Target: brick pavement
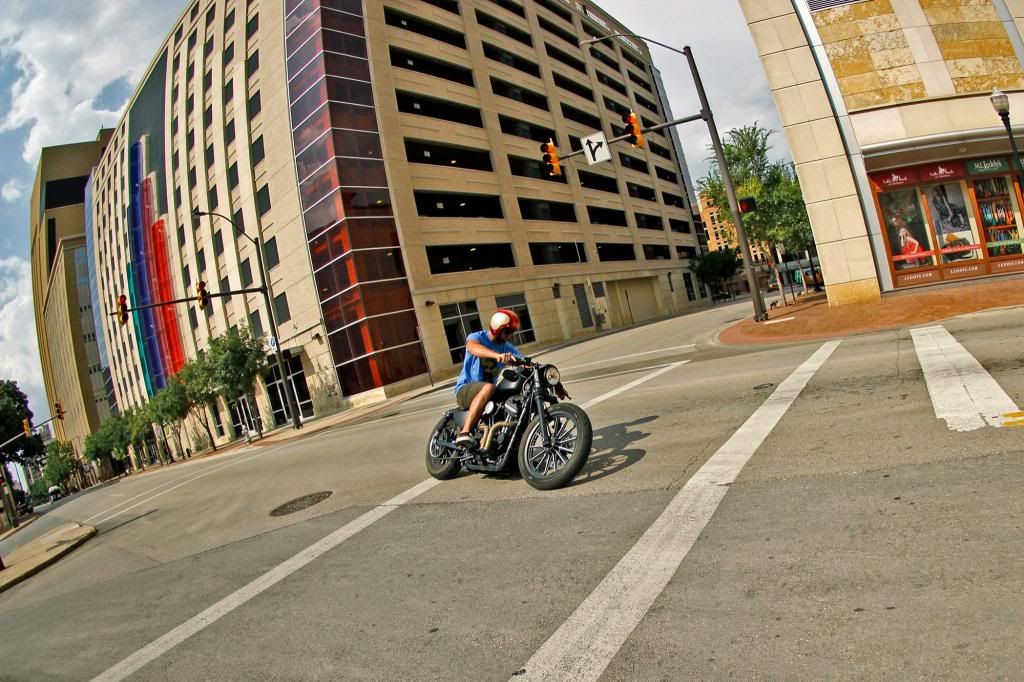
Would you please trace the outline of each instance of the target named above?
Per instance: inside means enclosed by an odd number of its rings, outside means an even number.
[[[886,295],[878,302],[829,307],[824,293],[797,299],[798,303],[779,307],[769,312],[769,323],[756,323],[749,317],[720,332],[719,341],[730,345],[768,344],[833,338],[915,326],[989,309],[1024,305],[1024,278],[1016,277],[896,292]]]

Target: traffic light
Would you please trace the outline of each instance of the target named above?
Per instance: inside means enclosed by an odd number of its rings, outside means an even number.
[[[121,295],[118,297],[117,312],[117,317],[119,325],[122,326],[126,325],[128,321],[128,312],[127,295]]]
[[[738,207],[741,214],[749,213],[757,210],[757,203],[755,199],[751,197],[743,198],[738,200]]]
[[[64,410],[60,401],[56,401],[54,404],[54,416],[59,420],[63,421],[65,416]]]
[[[633,146],[642,148],[644,145],[644,139],[641,126],[635,113],[631,111],[622,115],[622,120],[625,125],[624,134],[629,136],[628,140]]]
[[[32,432],[31,427],[29,419],[23,419],[23,427],[24,433],[26,437],[32,437]]]
[[[542,161],[547,172],[552,176],[558,176],[562,174],[558,154],[557,148],[551,139],[547,143],[543,143],[540,147],[542,154]]]
[[[196,298],[199,307],[202,311],[210,304],[210,296],[206,289],[206,283],[200,280],[197,284],[197,293]]]

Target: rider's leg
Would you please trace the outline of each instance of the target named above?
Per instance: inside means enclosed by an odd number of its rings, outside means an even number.
[[[467,417],[465,423],[457,441],[461,440],[466,442],[466,438],[473,432],[482,414],[484,409],[494,394],[495,386],[490,383],[484,383],[479,389],[469,405]]]

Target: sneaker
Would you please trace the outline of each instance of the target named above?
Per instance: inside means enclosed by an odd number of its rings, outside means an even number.
[[[467,449],[475,444],[475,439],[471,434],[467,433],[461,433],[456,437],[455,443],[458,447]]]

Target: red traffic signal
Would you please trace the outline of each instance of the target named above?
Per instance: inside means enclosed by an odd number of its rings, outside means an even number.
[[[65,412],[60,401],[56,401],[54,404],[54,416],[59,420],[63,421],[65,417]]]
[[[547,172],[552,176],[557,176],[562,175],[557,147],[550,138],[547,143],[543,143],[540,147],[542,154],[542,161]]]
[[[743,198],[738,200],[738,207],[741,214],[749,213],[757,210],[757,203],[755,199],[751,197]]]
[[[197,293],[196,298],[199,307],[202,311],[210,304],[210,296],[206,289],[206,283],[200,280],[197,284]]]
[[[117,317],[119,325],[122,326],[126,325],[128,321],[128,312],[127,295],[121,295],[118,297],[117,308]]]
[[[628,140],[633,146],[642,148],[644,145],[644,139],[641,126],[635,113],[631,111],[622,115],[622,120],[625,125],[624,134],[629,136]]]

